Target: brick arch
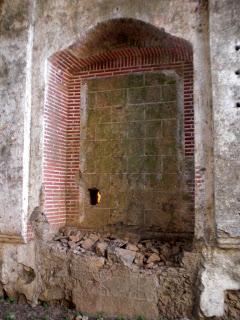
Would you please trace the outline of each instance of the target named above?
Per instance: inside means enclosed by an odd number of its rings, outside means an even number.
[[[80,101],[81,85],[84,79],[111,76],[139,72],[166,70],[173,70],[183,79],[184,93],[184,151],[186,160],[192,163],[194,154],[194,123],[193,100],[193,81],[192,48],[190,43],[142,21],[131,19],[114,19],[100,24],[88,32],[87,36],[64,50],[56,53],[49,58],[48,83],[44,113],[44,162],[43,171],[45,194],[45,212],[51,224],[58,226],[67,223],[74,224],[79,214],[79,187],[78,183],[79,169],[80,137]],[[194,180],[189,178],[188,185],[191,205],[193,206],[194,194]]]
[[[158,63],[160,58],[168,57],[172,61],[192,61],[192,47],[190,43],[184,39],[172,35],[152,25],[142,21],[133,19],[113,19],[97,24],[94,28],[89,31],[85,37],[67,48],[54,54],[49,60],[53,64],[73,74],[84,70],[98,68],[107,61],[123,60],[128,58],[137,57],[144,62],[150,57],[155,57],[155,62]],[[153,62],[153,60],[147,62]]]

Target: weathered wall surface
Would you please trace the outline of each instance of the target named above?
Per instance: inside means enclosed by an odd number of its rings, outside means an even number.
[[[195,296],[195,292],[194,283],[196,282],[198,261],[198,254],[192,253],[188,253],[184,256],[182,266],[177,268],[162,268],[158,272],[133,270],[126,266],[116,263],[111,265],[107,265],[104,258],[90,255],[78,254],[64,250],[59,250],[55,243],[49,243],[48,245],[44,244],[39,246],[39,265],[44,265],[48,268],[39,268],[38,272],[41,285],[39,293],[42,300],[46,301],[66,299],[74,302],[77,309],[90,314],[95,314],[102,313],[108,315],[117,316],[121,315],[133,318],[139,315],[145,316],[148,319],[157,319],[160,315],[172,319],[177,319],[185,316],[190,318],[194,310]]]
[[[239,250],[229,249],[224,250],[218,249],[207,249],[203,251],[205,263],[204,264],[204,270],[201,276],[201,282],[203,286],[203,290],[201,295],[200,306],[201,310],[206,317],[211,317],[215,316],[219,317],[224,315],[224,303],[225,295],[227,290],[240,290],[240,272],[239,263],[240,255]]]
[[[185,38],[193,44],[194,58],[194,87],[196,138],[196,163],[199,176],[200,185],[197,189],[196,216],[196,239],[214,240],[215,227],[213,213],[215,208],[218,242],[223,245],[238,245],[239,233],[239,108],[235,107],[239,98],[239,79],[234,72],[239,68],[239,52],[234,49],[239,40],[239,0],[210,0],[210,24],[208,29],[208,13],[207,6],[199,6],[199,1],[183,0],[179,6],[179,0],[162,1],[156,0],[148,1],[143,6],[141,1],[121,1],[120,5],[113,0],[98,1],[38,0],[30,2],[34,13],[34,36],[32,40],[28,33],[28,23],[30,15],[28,11],[28,1],[1,1],[1,46],[0,50],[1,120],[1,160],[0,174],[1,182],[1,216],[0,225],[1,233],[19,237],[24,232],[24,216],[27,210],[27,201],[23,202],[29,190],[29,215],[37,205],[42,184],[42,141],[46,62],[49,56],[86,36],[88,30],[98,23],[112,18],[125,17],[135,18],[151,23],[159,28],[164,27],[168,33]],[[202,276],[203,291],[201,298],[201,309],[205,316],[221,316],[223,312],[224,290],[238,290],[240,281],[239,274],[239,250],[219,250],[206,250],[204,268]],[[10,294],[16,291],[26,292],[30,300],[35,287],[28,294],[26,284],[34,281],[33,265],[26,262],[28,256],[35,257],[30,245],[15,247],[7,245],[2,247],[2,280]],[[28,142],[31,143],[31,155],[30,180],[28,185]],[[33,58],[30,83],[27,74],[29,59],[32,52]],[[212,124],[214,128],[214,164],[212,156]],[[17,273],[10,274],[10,266],[18,266]],[[211,121],[211,97],[213,101],[213,114],[214,126]],[[21,267],[17,264],[23,254],[25,257]],[[31,119],[31,141],[28,134],[24,135],[24,131],[28,133]],[[215,187],[215,204],[213,200],[213,182]],[[210,85],[210,69],[212,73],[212,89]],[[30,105],[31,87],[34,94]],[[210,53],[209,51],[208,30],[210,33]],[[31,84],[26,93],[26,86]],[[213,181],[213,164],[215,177]],[[62,263],[60,258],[56,264]],[[211,55],[211,70],[209,61]],[[21,255],[17,256],[20,249]]]
[[[26,80],[29,85],[24,103],[28,104],[25,114],[25,151],[18,149],[18,157],[25,157],[18,161],[24,164],[24,177],[18,185],[17,190],[20,191],[20,183],[23,183],[23,195],[18,192],[11,203],[15,203],[13,212],[18,211],[20,222],[28,210],[29,217],[33,211],[39,204],[39,195],[43,187],[42,171],[43,159],[43,114],[46,84],[46,61],[52,54],[65,48],[76,41],[85,37],[88,31],[98,23],[113,18],[128,17],[142,20],[160,28],[165,28],[166,32],[184,38],[192,43],[194,53],[197,53],[205,38],[198,37],[202,30],[198,26],[199,5],[197,1],[184,0],[179,7],[177,0],[168,1],[154,1],[145,4],[144,8],[138,1],[123,1],[118,7],[114,1],[99,1],[95,7],[87,1],[73,1],[60,0],[57,4],[51,1],[34,1],[31,6],[33,22],[31,26],[29,36],[27,41],[27,28],[24,41],[19,37],[19,42],[26,47],[28,41],[28,53],[22,49],[20,54],[28,54],[28,66],[29,74]],[[210,142],[203,144],[201,132],[206,132],[206,127],[210,123],[203,120],[210,115],[207,112],[206,94],[199,96],[199,92],[204,92],[204,88],[208,88],[208,81],[202,81],[201,67],[204,63],[204,55],[201,54],[194,62],[196,62],[194,71],[197,76],[195,86],[195,108],[202,111],[196,113],[200,120],[196,124],[196,131],[200,137],[196,140],[201,151],[209,147]],[[205,169],[202,185],[209,180],[204,189],[207,200],[201,197],[202,189],[197,192],[197,197],[201,200],[196,202],[196,234],[198,238],[204,237],[205,222],[203,218],[203,208],[208,207],[207,211],[212,211],[211,207],[206,205],[212,200],[211,185],[211,170]],[[202,157],[196,157],[198,168],[206,168],[206,159],[204,151]],[[15,190],[11,187],[12,180],[3,185],[4,194],[11,193]],[[24,213],[20,213],[19,206],[21,198],[24,198]],[[21,129],[18,133],[23,129],[23,118],[16,122]],[[3,218],[3,226],[10,226],[8,218]],[[28,151],[30,147],[31,160],[30,167],[28,167]],[[19,172],[17,177],[22,177],[21,166],[17,166]],[[19,141],[23,144],[23,134],[18,134]],[[3,207],[11,206],[7,200]],[[29,140],[30,124],[31,122],[31,135]],[[11,216],[6,211],[4,217]],[[8,161],[8,166],[12,165],[12,161]],[[12,9],[8,8],[10,15]],[[4,173],[6,182],[6,169]],[[24,4],[19,11],[23,10]],[[25,74],[21,72],[21,77]],[[25,81],[21,81],[22,86]],[[22,112],[18,112],[19,117]]]
[[[177,81],[174,74],[157,73],[134,74],[118,77],[87,80],[88,92],[86,96],[85,109],[82,113],[81,131],[80,136],[81,141],[80,152],[80,169],[83,174],[80,182],[85,186],[81,192],[86,196],[81,198],[83,204],[79,213],[82,217],[82,226],[89,228],[95,228],[111,226],[126,226],[137,230],[146,230],[172,233],[177,232],[192,233],[192,207],[189,208],[189,200],[184,179],[184,163],[183,156],[184,152],[183,133],[183,88]],[[90,203],[89,188],[98,188],[102,196],[100,203],[94,208]]]
[[[1,107],[0,124],[0,220],[0,238],[11,239],[17,242],[22,236],[26,222],[24,221],[23,194],[23,180],[24,170],[23,166],[24,140],[24,123],[26,100],[26,81],[27,51],[29,18],[29,1],[15,1],[0,1],[0,13],[1,17],[0,24],[0,103]],[[24,165],[28,165],[26,157]]]
[[[225,295],[228,290],[239,290],[240,286],[239,251],[238,247],[239,243],[240,230],[239,226],[240,220],[239,212],[240,208],[239,157],[240,152],[239,145],[240,134],[239,117],[240,114],[236,104],[239,100],[240,82],[239,77],[234,73],[239,69],[240,61],[240,51],[236,51],[236,45],[239,44],[239,34],[240,26],[238,17],[240,8],[240,1],[218,1],[212,0],[210,3],[210,41],[212,84],[213,112],[214,138],[214,163],[215,185],[215,212],[217,236],[217,240],[220,245],[227,248],[224,250],[216,249],[210,250],[206,250],[204,256],[204,270],[202,276],[203,291],[201,297],[200,307],[206,317],[214,316],[221,317],[224,313],[224,303]],[[234,315],[230,313],[232,319],[237,319],[238,315]]]
[[[151,1],[145,4],[143,8],[139,1],[122,1],[120,6],[113,1],[98,1],[96,6],[86,1],[82,1],[80,6],[78,1],[69,2],[60,0],[56,5],[53,1],[36,2],[33,48],[33,80],[32,78],[33,91],[37,93],[32,98],[32,119],[31,152],[29,212],[30,214],[38,202],[38,195],[42,182],[42,175],[41,171],[42,163],[42,119],[44,104],[44,92],[46,83],[44,78],[46,61],[53,54],[86,37],[88,31],[99,23],[110,19],[123,17],[128,18],[133,18],[148,22],[157,27],[161,28],[165,28],[166,32],[183,38],[190,41],[193,46],[193,51],[197,53],[204,38],[197,39],[202,30],[198,30],[198,2],[186,0],[181,2],[181,8],[178,4],[178,1]],[[201,54],[196,62],[194,71],[197,75],[198,80],[195,85],[196,94],[195,101],[195,109],[201,109],[197,132],[206,132],[205,128],[209,124],[204,120],[210,111],[206,115],[204,111],[209,110],[206,102],[207,96],[204,91],[209,86],[207,80],[202,82],[202,74],[200,69],[204,62],[204,55]],[[197,202],[196,221],[197,224],[196,231],[198,238],[204,237],[205,220],[202,217],[205,205],[207,202],[203,196],[205,203],[201,203]],[[199,168],[206,167],[206,159],[205,154],[197,158]],[[207,147],[203,142],[201,134],[198,139],[198,145],[200,145],[202,150],[209,147],[207,142]],[[210,182],[205,189],[209,202],[213,194],[207,190],[212,187]],[[207,170],[204,173],[204,180],[211,180],[211,171]],[[199,92],[205,93],[199,97]],[[212,211],[211,206],[206,211]],[[200,190],[197,196],[203,192]],[[198,61],[203,60],[202,64]]]
[[[21,294],[25,295],[27,300],[32,303],[36,303],[38,298],[37,293],[37,287],[39,283],[37,279],[36,271],[36,247],[34,241],[30,244],[26,245],[4,244],[6,245],[1,244],[0,251],[0,260],[1,264],[0,273],[0,283],[1,281],[0,292],[1,296],[3,296],[3,289],[7,295],[13,297],[17,297]]]
[[[239,158],[240,150],[240,128],[239,124],[240,116],[240,109],[236,107],[236,103],[240,101],[240,77],[234,73],[239,69],[240,63],[240,51],[235,50],[235,46],[240,43],[239,35],[240,27],[239,19],[240,1],[221,1],[221,5],[218,1],[213,1],[210,1],[210,39],[212,84],[214,127],[214,156],[215,178],[215,206],[217,229],[218,240],[223,242],[222,238],[235,237],[240,237],[240,230],[239,226],[240,220],[240,162]]]

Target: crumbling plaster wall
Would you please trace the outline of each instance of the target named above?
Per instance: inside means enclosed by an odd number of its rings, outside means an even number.
[[[240,78],[234,73],[239,69],[240,63],[240,51],[236,51],[235,47],[240,41],[239,36],[240,26],[239,21],[240,1],[228,0],[219,1],[211,0],[210,5],[210,42],[212,85],[213,111],[214,137],[214,174],[215,196],[215,207],[217,243],[225,249],[208,249],[204,250],[204,270],[201,276],[201,280],[203,287],[200,304],[202,310],[205,316],[222,316],[224,312],[224,295],[227,290],[239,290],[240,286],[239,250],[240,222],[240,185],[239,180],[240,164],[239,160],[240,148],[239,140],[240,138],[240,131],[239,120],[240,112],[236,105],[240,98]]]
[[[179,6],[179,0],[160,1],[156,0],[148,1],[143,6],[141,1],[121,1],[120,5],[113,0],[92,1],[44,0],[32,1],[30,8],[28,0],[0,1],[1,19],[0,76],[2,110],[1,115],[1,192],[0,196],[1,210],[0,224],[2,237],[9,240],[9,235],[16,240],[24,233],[26,226],[24,215],[28,209],[29,216],[38,203],[42,180],[42,147],[43,111],[46,80],[46,63],[49,56],[86,36],[87,31],[98,23],[112,18],[129,17],[148,22],[174,35],[184,38],[192,43],[194,55],[194,96],[196,135],[196,164],[205,181],[200,188],[196,190],[196,237],[214,241],[215,237],[213,191],[213,181],[215,188],[215,209],[219,244],[238,245],[239,227],[239,160],[239,109],[234,107],[239,98],[239,80],[234,72],[239,65],[239,52],[235,51],[239,29],[238,15],[240,2],[233,0],[210,0],[210,29],[208,30],[208,12],[203,2],[202,8],[197,0],[183,0]],[[223,311],[223,291],[227,289],[239,289],[239,281],[240,269],[236,267],[232,270],[238,263],[239,250],[216,249],[209,254],[205,254],[204,258],[202,278],[203,290],[201,298],[201,309],[205,316],[220,315]],[[1,252],[2,267],[1,271],[2,277],[8,266],[21,264],[21,257],[27,254],[35,257],[30,245],[21,245],[17,247],[3,244]],[[214,146],[214,182],[213,177],[211,99],[211,92],[213,92]],[[208,302],[212,296],[214,287],[222,289],[212,305]],[[30,180],[28,182],[28,146],[31,146]],[[210,69],[208,31],[210,32],[211,74]],[[14,264],[10,258],[12,250],[17,258]],[[14,281],[14,286],[18,286],[20,291],[25,292],[18,281]],[[31,141],[28,137],[31,122]],[[212,88],[209,86],[212,72]],[[29,25],[31,14],[33,19]],[[220,269],[219,264],[224,264]]]
[[[239,124],[240,116],[240,108],[236,108],[236,103],[240,101],[240,77],[234,73],[240,68],[240,51],[236,51],[235,46],[240,44],[239,32],[240,32],[239,14],[240,10],[240,2],[232,0],[230,1],[221,1],[221,8],[219,1],[210,1],[210,41],[212,82],[214,133],[214,156],[215,178],[215,203],[217,230],[218,238],[240,237],[240,230],[239,226],[240,220],[240,161],[239,157],[240,151],[240,128]],[[239,239],[234,242],[240,243]]]
[[[21,236],[26,233],[26,215],[30,216],[33,211],[38,205],[39,194],[42,188],[43,121],[44,97],[46,91],[47,59],[54,53],[87,36],[87,32],[98,23],[109,19],[122,17],[138,19],[152,24],[157,27],[165,29],[168,33],[184,38],[192,43],[194,55],[195,92],[196,128],[196,148],[201,151],[196,156],[196,167],[204,169],[204,181],[201,189],[195,191],[199,201],[196,201],[196,220],[195,233],[197,238],[206,238],[209,232],[204,234],[207,225],[212,235],[214,227],[212,201],[212,166],[207,164],[211,162],[211,139],[204,138],[210,129],[210,121],[204,121],[212,115],[208,97],[209,80],[200,69],[206,64],[208,46],[206,32],[207,28],[201,26],[208,21],[202,12],[208,10],[197,1],[187,0],[182,1],[180,7],[178,0],[164,1],[153,0],[142,6],[140,1],[122,1],[119,5],[114,1],[97,1],[95,5],[88,1],[74,1],[60,0],[56,2],[35,0],[29,4],[27,0],[20,5],[18,1],[14,2],[14,6],[7,6],[7,2],[3,1],[2,10],[6,11],[4,18],[12,28],[20,29],[14,35],[15,46],[19,42],[19,51],[15,49],[14,53],[5,50],[13,44],[10,28],[5,26],[5,43],[3,51],[9,60],[19,52],[23,61],[22,65],[18,61],[11,70],[13,77],[9,86],[10,90],[15,93],[10,103],[5,91],[2,101],[8,105],[4,110],[16,110],[12,124],[16,123],[14,134],[8,133],[12,140],[16,134],[16,143],[11,144],[12,156],[6,158],[2,165],[3,184],[2,189],[2,218],[1,222],[5,229],[2,233]],[[19,88],[16,84],[16,71],[21,66]],[[17,174],[7,181],[7,172]],[[3,119],[4,126],[10,122],[9,116]],[[11,216],[13,212],[16,219],[11,224]],[[6,194],[11,195],[11,201],[6,200]],[[7,151],[3,147],[3,153]],[[5,132],[10,129],[4,128]],[[8,140],[7,135],[4,141]],[[13,186],[13,181],[17,181]]]
[[[28,100],[26,90],[27,78],[29,31],[29,0],[17,0],[15,1],[0,1],[0,84],[0,103],[1,107],[0,124],[0,208],[0,239],[7,241],[20,241],[25,235],[25,227],[26,208],[23,204],[23,197],[26,201],[25,190],[27,185],[28,149],[26,144],[29,137],[24,141],[24,135],[27,128],[23,126],[29,112],[26,112]]]

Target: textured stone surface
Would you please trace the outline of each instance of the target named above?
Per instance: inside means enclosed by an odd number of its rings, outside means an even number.
[[[156,0],[145,2],[124,0],[119,3],[113,0],[97,1],[70,1],[66,0],[52,1],[0,1],[1,20],[0,24],[1,36],[0,62],[1,128],[1,160],[0,174],[1,186],[0,201],[1,205],[0,226],[1,236],[6,238],[6,234],[14,239],[25,231],[27,210],[30,215],[39,204],[39,195],[42,185],[42,144],[43,112],[45,89],[46,61],[54,53],[85,37],[90,29],[95,27],[98,23],[114,18],[129,17],[151,23],[158,28],[165,28],[166,32],[188,40],[193,44],[194,60],[194,97],[196,144],[195,160],[200,182],[196,184],[196,206],[195,235],[198,240],[215,243],[215,229],[220,245],[239,246],[239,164],[238,160],[239,148],[239,111],[234,107],[239,99],[238,77],[234,73],[239,67],[239,52],[234,49],[239,40],[239,1],[233,0],[209,1],[209,11],[206,6],[207,1],[182,0],[179,6],[179,0],[162,1]],[[35,299],[37,290],[46,297],[53,294],[57,297],[70,294],[62,279],[67,276],[70,265],[64,252],[41,251],[41,260],[37,274],[38,286],[34,288],[27,284],[33,276],[34,263],[26,261],[35,258],[31,245],[14,247],[7,245],[1,245],[1,264],[2,282],[10,295],[24,291],[30,300]],[[223,314],[223,290],[239,290],[239,253],[237,249],[206,255],[202,277],[203,291],[201,299],[201,308],[205,315]],[[102,212],[91,211],[92,219],[98,219],[98,226],[110,213],[102,209]],[[151,141],[147,148],[150,154],[155,147],[155,141]],[[25,256],[23,266],[17,262],[23,252]],[[31,151],[31,162],[29,168],[28,153],[29,147]],[[156,179],[152,181],[149,176],[149,185],[156,185]],[[171,299],[164,299],[164,305],[170,304]],[[164,147],[169,156],[172,148]],[[170,174],[173,168],[167,165],[166,169]],[[172,132],[164,128],[166,137]],[[27,150],[23,160],[23,144]],[[141,112],[135,116],[141,121],[142,116]],[[140,146],[135,144],[134,149],[138,152]],[[87,267],[83,270],[87,280]],[[24,120],[24,108],[26,102],[26,115]],[[109,115],[105,114],[101,117],[106,119]],[[92,284],[97,278],[90,278]],[[137,97],[133,91],[131,98]],[[149,136],[154,129],[149,128]],[[159,93],[152,92],[156,98]],[[23,139],[24,125],[26,134]],[[173,279],[167,276],[167,282]],[[167,215],[162,218],[167,222]],[[28,89],[25,97],[26,85]],[[173,303],[174,308],[178,306]]]
[[[203,285],[203,290],[201,295],[200,306],[202,311],[205,316],[210,317],[215,316],[220,317],[224,315],[224,302],[225,294],[227,290],[240,290],[240,272],[239,263],[240,255],[239,250],[234,250],[206,249],[204,252],[205,263],[204,264],[204,269],[201,275],[201,282]]]
[[[131,2],[123,1],[119,6],[112,0],[98,2],[96,6],[86,1],[81,1],[81,5],[76,1],[69,2],[64,0],[60,0],[57,5],[50,1],[29,3],[27,8],[28,1],[21,3],[21,11],[19,8],[20,3],[17,1],[14,6],[7,5],[7,1],[4,1],[1,9],[4,10],[3,30],[6,31],[6,44],[11,43],[11,37],[10,33],[14,28],[21,33],[27,25],[26,22],[30,21],[28,44],[27,48],[27,37],[23,42],[20,34],[14,33],[14,41],[19,42],[24,49],[22,52],[28,49],[29,77],[28,103],[26,121],[26,142],[25,146],[31,149],[31,162],[29,167],[28,158],[24,163],[26,174],[24,180],[24,198],[26,201],[23,209],[31,214],[34,208],[38,206],[39,194],[42,187],[42,147],[43,111],[45,88],[46,62],[50,55],[58,51],[86,36],[88,31],[99,23],[114,18],[129,17],[152,23],[156,28],[165,28],[167,32],[177,36],[185,38],[193,43],[194,51],[197,46],[198,41],[196,28],[197,20],[196,10],[197,2],[186,0],[181,2],[181,7],[177,5],[178,1],[173,0],[168,3],[164,1],[160,2],[156,0],[146,3],[144,7],[136,1]],[[20,200],[22,196],[22,191],[19,183],[17,189],[16,197],[12,200],[19,200],[11,211],[17,212],[22,212],[22,205],[20,205]],[[7,194],[9,189],[12,193],[14,189],[11,187],[4,190],[3,194]],[[17,55],[15,49],[14,54],[6,54],[9,58]],[[11,68],[13,73],[17,74],[17,67]],[[6,70],[4,59],[3,60],[3,71]],[[17,134],[18,139],[22,139],[22,134]],[[11,86],[14,90],[16,89],[15,82]],[[27,69],[25,67],[21,75],[24,75]],[[28,18],[25,14],[29,7]],[[30,123],[31,125],[31,136],[29,136]],[[185,12],[184,16],[181,14],[182,10]],[[20,149],[22,154],[22,140]],[[5,207],[7,202],[4,197]],[[20,127],[21,121],[17,121]],[[3,188],[7,188],[8,182]],[[12,102],[10,106],[15,106]],[[20,111],[16,114],[20,116]],[[8,161],[9,166],[12,161]],[[15,18],[17,12],[17,20]],[[23,34],[27,36],[27,32]],[[31,95],[33,91],[35,95]],[[28,176],[30,180],[28,184]]]
[[[105,258],[80,254],[81,255],[59,250],[54,243],[47,245],[41,245],[39,253],[39,262],[49,267],[39,269],[41,284],[41,298],[47,301],[51,300],[51,296],[59,297],[63,296],[67,299],[72,298],[78,310],[91,314],[96,314],[101,313],[114,316],[120,315],[129,317],[144,316],[148,319],[156,319],[160,315],[173,319],[191,315],[194,302],[194,298],[193,285],[196,280],[197,270],[197,255],[189,253],[192,259],[188,259],[188,263],[180,268],[161,268],[157,272],[151,271],[140,272],[134,271],[120,263],[115,263],[111,265],[102,264]],[[52,291],[51,295],[47,295]]]
[[[215,143],[214,147],[215,153],[214,161],[215,165],[215,191],[216,219],[218,234],[219,238],[240,237],[239,219],[240,207],[240,179],[239,174],[240,164],[239,160],[240,146],[239,108],[235,107],[240,98],[239,93],[239,77],[234,72],[239,69],[239,51],[236,51],[235,47],[239,42],[239,25],[238,14],[240,9],[240,5],[239,1],[222,1],[220,8],[218,1],[211,1],[210,11],[211,17],[210,31],[212,66],[213,111],[214,113]],[[224,24],[220,22],[224,20]]]
[[[183,164],[182,163],[183,143],[181,134],[182,118],[182,111],[176,96],[183,97],[175,74],[156,73],[134,74],[123,76],[87,80],[88,90],[86,100],[86,110],[82,112],[87,114],[86,123],[82,123],[80,157],[80,166],[85,187],[81,193],[86,195],[80,200],[84,202],[85,213],[80,212],[85,217],[82,223],[82,227],[93,228],[119,224],[145,229],[154,228],[163,232],[192,232],[190,224],[184,222],[192,219],[192,211],[188,206],[188,199],[184,200],[184,181],[181,182]],[[102,196],[101,201],[95,208],[90,207],[88,189],[95,187],[99,189]]]
[[[26,229],[26,212],[23,212],[23,178],[24,180],[23,166],[24,130],[25,106],[27,102],[26,89],[27,59],[28,27],[29,20],[28,1],[17,1],[13,3],[6,1],[1,1],[0,8],[0,13],[1,17],[0,24],[0,39],[1,43],[0,52],[0,107],[1,111],[0,120],[0,200],[1,207],[0,212],[0,231],[1,237],[5,237],[14,241],[19,241]],[[27,158],[26,159],[25,166],[29,165]]]

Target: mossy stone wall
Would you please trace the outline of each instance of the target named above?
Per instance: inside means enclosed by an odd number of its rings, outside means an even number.
[[[132,74],[105,78],[87,79],[86,112],[85,122],[82,126],[80,163],[83,175],[84,189],[81,208],[84,212],[83,227],[96,229],[114,227],[126,227],[138,230],[153,230],[163,232],[190,232],[187,222],[187,212],[183,212],[182,154],[183,148],[181,136],[182,113],[178,104],[178,93],[176,79],[173,75],[155,72],[157,73]],[[90,205],[88,188],[97,187],[102,195],[100,204],[94,206]]]

